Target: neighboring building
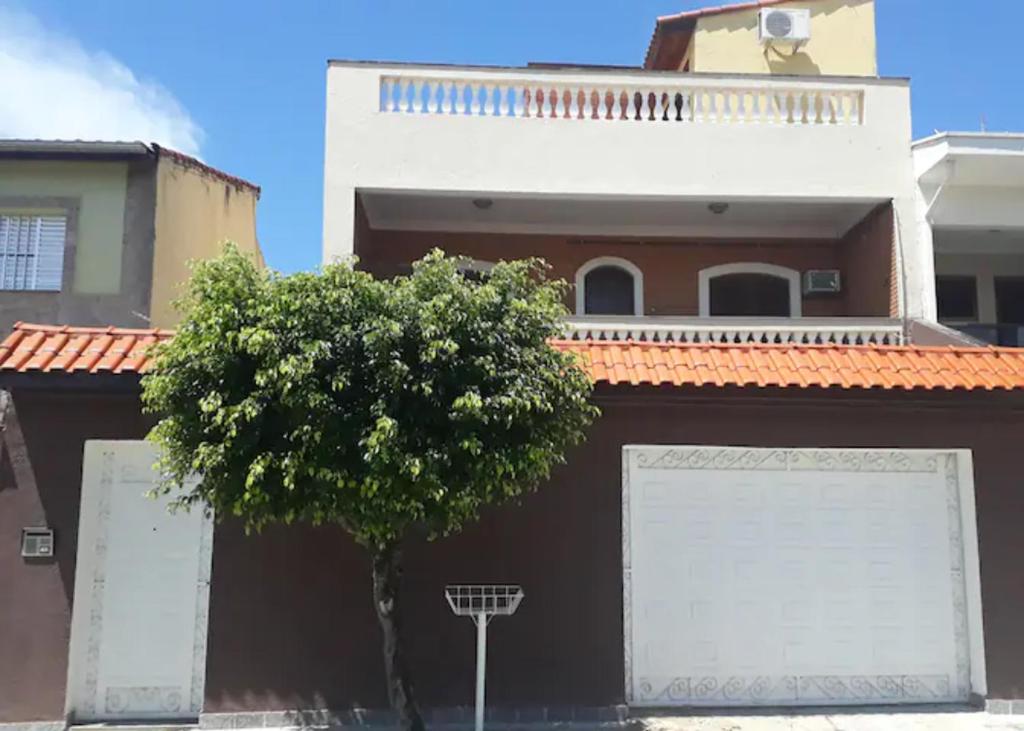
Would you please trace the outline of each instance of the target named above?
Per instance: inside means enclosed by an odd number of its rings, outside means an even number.
[[[738,5],[727,5],[685,12],[659,18],[645,60],[646,69],[709,73],[738,73],[822,76],[877,76],[877,65],[874,0],[761,0]],[[807,15],[806,21],[798,16],[795,23],[808,22],[809,38],[798,45],[759,44],[762,22],[766,30],[775,26],[774,16],[784,32],[788,26],[786,17],[766,14],[765,10],[796,11]]]
[[[1024,134],[990,133],[941,133],[914,143],[914,156],[919,184],[919,226],[924,249],[933,249],[936,284],[935,314],[940,321],[988,343],[1017,347],[1024,346],[1024,162]]]
[[[83,142],[0,140],[0,328],[7,332],[18,321],[133,327],[168,327],[178,320],[172,306],[188,276],[187,261],[215,256],[226,239],[234,240],[242,250],[260,257],[256,233],[257,186],[221,172],[193,158],[159,146],[133,142]]]

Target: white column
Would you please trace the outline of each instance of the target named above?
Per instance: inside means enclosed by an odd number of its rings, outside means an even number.
[[[483,731],[484,723],[485,695],[486,655],[486,643],[487,615],[482,612],[476,616],[477,632],[477,668],[476,691],[475,726],[476,731]]]
[[[938,321],[935,288],[935,268],[933,238],[931,226],[926,216],[927,202],[919,187],[915,185],[915,195],[913,200],[899,199],[894,200],[897,232],[897,252],[900,258],[897,270],[902,271],[901,294],[901,305],[905,308],[904,317],[921,319],[932,322]]]

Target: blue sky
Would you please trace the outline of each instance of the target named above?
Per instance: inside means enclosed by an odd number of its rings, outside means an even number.
[[[18,108],[39,109],[40,118],[11,121],[12,109],[0,106],[0,136],[52,136],[68,129],[47,124],[86,125],[86,134],[110,128],[105,136],[170,136],[181,147],[193,147],[206,162],[260,184],[264,191],[259,210],[260,237],[269,264],[289,272],[319,264],[325,76],[327,58],[519,65],[533,60],[620,64],[640,64],[657,16],[723,2],[719,0],[510,0],[499,2],[459,0],[33,0],[0,0],[0,11],[17,14],[20,23],[0,22],[0,78],[6,49],[26,49],[25,70],[64,65],[38,81],[27,72],[6,75],[25,79],[18,91],[30,98]],[[1020,0],[877,0],[881,74],[913,78],[915,136],[923,136],[937,129],[978,130],[984,120],[989,130],[1024,130],[1024,84],[1020,76]],[[60,91],[62,73],[90,73],[107,92],[78,96]],[[75,82],[75,89],[94,87]]]

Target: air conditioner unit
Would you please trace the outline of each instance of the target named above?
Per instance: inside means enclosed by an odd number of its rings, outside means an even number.
[[[821,294],[835,294],[841,292],[841,280],[840,271],[836,270],[811,270],[805,272],[803,276],[803,292],[806,295]]]
[[[54,534],[52,529],[39,527],[22,528],[22,543],[21,556],[25,558],[52,558],[54,549]]]
[[[811,14],[809,9],[761,9],[759,16],[759,37],[762,43],[780,42],[800,44],[811,39]]]

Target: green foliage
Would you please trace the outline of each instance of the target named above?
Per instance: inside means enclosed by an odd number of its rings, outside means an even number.
[[[219,259],[197,265],[182,307],[184,319],[173,339],[160,347],[155,367],[142,381],[145,409],[163,418],[149,436],[164,448],[165,492],[177,491],[191,473],[203,476],[193,491],[176,493],[179,506],[211,506],[219,516],[238,515],[251,530],[273,522],[339,523],[371,549],[395,543],[413,526],[423,526],[432,538],[456,531],[488,504],[502,503],[538,486],[571,445],[579,442],[598,411],[588,402],[592,385],[571,356],[554,350],[547,341],[558,334],[566,284],[544,280],[546,267],[539,259],[501,263],[478,282],[460,275],[457,261],[436,250],[415,265],[411,275],[383,282],[348,265],[329,265],[320,272],[283,276],[259,270],[232,247]]]

